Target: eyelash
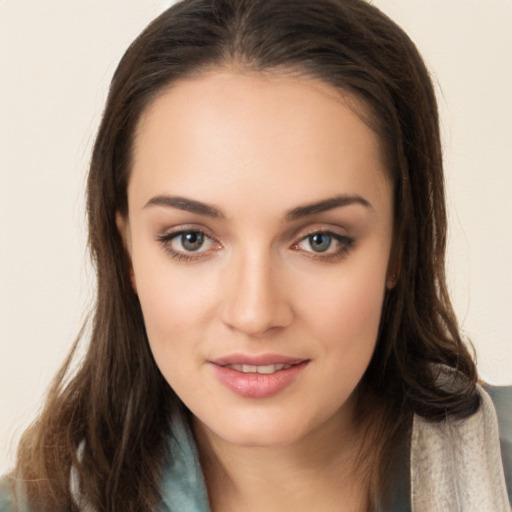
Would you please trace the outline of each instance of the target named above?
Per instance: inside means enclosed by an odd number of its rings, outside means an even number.
[[[218,248],[221,245],[204,231],[196,228],[190,229],[181,229],[178,231],[167,233],[157,236],[157,240],[161,243],[163,247],[170,255],[174,260],[187,262],[198,261],[208,256],[207,255],[206,251],[193,251],[187,252],[177,251],[171,247],[171,243],[173,240],[187,234],[194,234],[203,236],[206,240],[210,240],[217,245]]]
[[[330,246],[325,253],[312,251],[302,251],[311,259],[323,262],[334,262],[344,257],[353,247],[355,239],[327,230],[314,230],[301,237],[298,241],[292,244],[291,248],[295,250],[300,250],[299,245],[303,242],[317,235],[324,235],[329,237],[341,246],[333,252],[329,252]],[[202,236],[213,243],[219,248],[221,245],[205,232],[201,229],[191,228],[163,234],[157,236],[157,240],[170,255],[174,259],[178,261],[189,262],[198,261],[208,257],[209,251],[192,251],[186,252],[178,251],[172,248],[171,242],[181,236],[188,234],[194,234]]]
[[[317,235],[325,235],[329,237],[340,245],[340,247],[334,251],[325,253],[312,251],[304,251],[308,258],[323,262],[334,262],[339,260],[345,256],[353,248],[355,240],[353,238],[346,236],[327,230],[313,230],[300,238],[300,240],[294,243],[291,248],[295,249],[298,248],[301,243]],[[330,251],[330,248],[326,250]]]

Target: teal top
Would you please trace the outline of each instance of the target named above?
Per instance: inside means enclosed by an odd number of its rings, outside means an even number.
[[[166,466],[162,480],[163,502],[158,512],[210,512],[206,486],[199,461],[199,457],[194,439],[186,421],[181,418],[174,422],[172,429],[173,433],[170,442],[170,451],[172,458]],[[396,480],[390,508],[378,512],[411,512],[409,496],[409,472],[408,455],[405,451],[400,456],[400,466],[404,469]],[[0,507],[0,512],[4,511]]]
[[[166,467],[163,477],[163,502],[159,512],[210,512],[206,487],[200,465],[197,450],[193,436],[185,421],[179,419],[173,426],[173,434],[170,445],[170,451],[174,456]],[[486,386],[485,388],[493,400],[497,412],[500,431],[500,438],[505,477],[510,502],[512,503],[512,387],[500,387]],[[401,469],[394,479],[391,498],[389,508],[378,512],[411,512],[410,487],[410,474],[409,453],[404,450],[399,456],[400,460],[398,465]]]
[[[162,492],[163,500],[158,512],[210,512],[206,487],[194,438],[186,421],[180,417],[176,417],[173,423],[169,446],[170,456],[162,475]],[[512,387],[493,387],[489,386],[485,388],[493,400],[498,414],[498,419],[505,477],[510,501],[512,504]],[[395,479],[391,504],[389,508],[378,512],[411,512],[409,469],[409,455],[405,453],[401,455],[404,463],[400,465],[404,470]],[[9,480],[5,479],[0,482],[0,512],[14,512],[15,510],[9,490]],[[27,508],[20,507],[19,512],[29,512]]]

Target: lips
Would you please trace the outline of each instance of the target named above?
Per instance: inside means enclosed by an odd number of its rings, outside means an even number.
[[[302,373],[308,364],[310,360],[294,358],[276,354],[267,354],[256,356],[252,356],[241,354],[234,354],[229,356],[210,361],[215,375],[220,382],[230,390],[240,396],[250,398],[265,398],[278,394],[293,383]]]
[[[216,359],[211,361],[212,363],[220,366],[224,366],[236,364],[241,365],[246,365],[261,366],[273,364],[280,364],[291,365],[298,364],[306,360],[303,358],[298,358],[290,357],[278,354],[272,354],[267,354],[254,355],[240,354],[234,354]]]

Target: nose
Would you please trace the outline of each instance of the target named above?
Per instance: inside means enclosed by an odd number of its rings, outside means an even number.
[[[240,257],[237,261],[233,261],[230,269],[223,308],[223,321],[230,328],[252,337],[264,335],[274,330],[288,326],[293,320],[294,313],[288,297],[288,291],[282,280],[277,265],[273,264],[269,255],[253,254],[246,257]]]

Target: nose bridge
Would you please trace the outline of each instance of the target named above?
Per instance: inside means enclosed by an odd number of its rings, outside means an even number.
[[[273,259],[271,251],[267,251],[248,247],[239,253],[232,263],[224,312],[224,320],[229,326],[246,334],[253,335],[263,334],[272,328],[285,326],[291,321],[292,313],[291,306],[287,300],[285,290],[279,286],[280,280],[278,265]]]

